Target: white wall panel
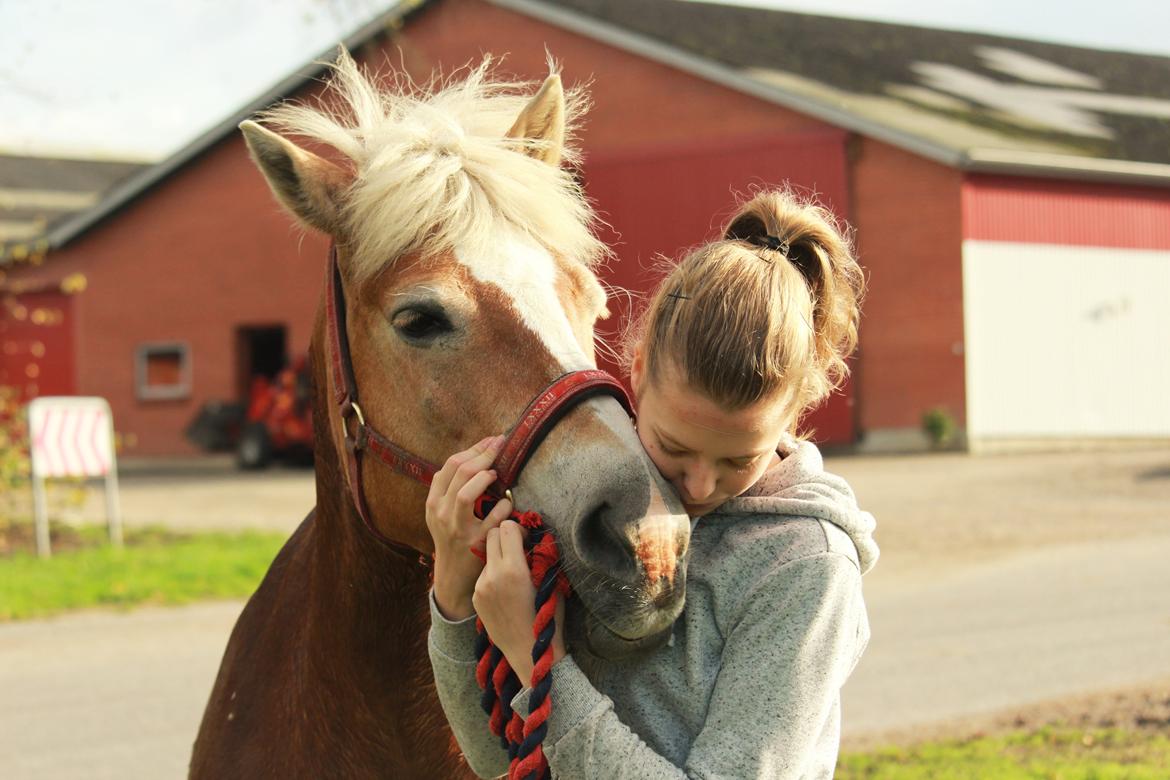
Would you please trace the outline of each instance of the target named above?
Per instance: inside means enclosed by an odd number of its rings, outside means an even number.
[[[966,240],[963,249],[964,304],[968,435],[973,438],[1018,437],[1170,437],[1170,251],[1158,251]]]

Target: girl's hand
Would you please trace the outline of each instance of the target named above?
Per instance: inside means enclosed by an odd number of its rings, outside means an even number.
[[[486,534],[511,513],[511,501],[502,498],[482,522],[473,513],[475,501],[496,479],[496,471],[489,469],[504,441],[503,435],[484,439],[471,448],[451,456],[433,479],[426,503],[426,522],[435,544],[434,567],[434,594],[439,611],[450,620],[461,620],[474,614],[472,594],[484,563],[470,551],[474,547],[482,547]]]
[[[486,539],[487,562],[474,587],[473,606],[493,642],[503,653],[525,687],[530,684],[533,668],[532,653],[534,642],[535,592],[524,550],[525,531],[513,520],[505,520],[499,526],[488,531]],[[555,631],[552,643],[554,663],[565,655],[563,632],[564,613],[562,600],[558,606]]]

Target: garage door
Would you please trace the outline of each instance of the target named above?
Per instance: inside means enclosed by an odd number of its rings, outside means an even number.
[[[969,436],[974,439],[1056,437],[1170,437],[1170,251],[967,240],[963,254]]]

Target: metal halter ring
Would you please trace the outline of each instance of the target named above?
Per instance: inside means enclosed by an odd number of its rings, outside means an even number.
[[[359,405],[355,402],[351,402],[350,406],[356,415],[359,423],[362,427],[366,426],[366,422],[362,411]]]
[[[367,427],[363,412],[358,404],[352,401],[348,403],[348,408],[356,417],[358,421],[358,425],[355,433],[351,436],[348,424],[348,419],[350,415],[345,412],[343,407],[342,416],[342,427],[346,443],[351,442],[355,451],[364,449],[366,441],[366,431]]]

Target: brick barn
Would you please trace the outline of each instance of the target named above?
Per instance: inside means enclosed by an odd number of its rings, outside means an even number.
[[[483,53],[506,54],[505,71],[534,79],[545,74],[545,48],[562,61],[567,83],[589,82],[594,104],[580,137],[587,156],[580,177],[612,227],[606,235],[620,258],[605,274],[611,283],[641,291],[653,284],[655,253],[671,254],[711,236],[732,206],[732,193],[786,181],[816,195],[855,227],[870,286],[853,378],[810,422],[822,442],[876,450],[924,447],[923,414],[936,409],[957,423],[961,442],[974,449],[1075,440],[1170,439],[1170,220],[1170,59],[963,33],[703,3],[583,0],[439,0],[403,3],[346,42],[360,58],[379,67],[403,67],[418,79],[478,60]],[[307,67],[160,164],[104,170],[89,186],[92,204],[65,184],[0,182],[2,282],[0,381],[30,394],[75,393],[109,398],[129,455],[192,454],[181,432],[204,401],[241,397],[253,373],[266,373],[306,350],[323,271],[324,241],[292,229],[249,161],[235,125],[258,107],[316,89]],[[42,327],[30,336],[30,316],[39,310]]]

